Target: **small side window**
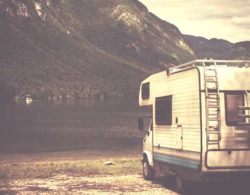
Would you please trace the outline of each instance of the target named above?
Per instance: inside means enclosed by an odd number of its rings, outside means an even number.
[[[238,122],[244,122],[244,118],[241,118],[237,115],[242,114],[244,114],[244,111],[237,108],[240,106],[244,106],[244,93],[240,92],[226,92],[225,95],[225,106],[226,120],[226,124],[229,126],[233,126],[237,125]]]
[[[157,125],[172,125],[172,96],[162,96],[164,97],[160,97],[156,98],[155,103],[155,120]]]
[[[150,84],[148,81],[147,83],[143,83],[142,86],[142,95],[141,93],[142,99],[149,99],[150,95]]]

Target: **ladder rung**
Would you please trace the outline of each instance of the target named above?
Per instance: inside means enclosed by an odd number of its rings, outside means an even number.
[[[212,132],[218,132],[219,134],[218,127],[212,128],[211,127],[207,129],[209,130],[207,131]]]
[[[219,110],[219,106],[217,105],[208,105],[208,108],[218,108]]]
[[[219,100],[219,96],[216,96],[212,95],[214,96],[207,95],[207,98],[206,99],[211,102],[218,102]]]
[[[213,106],[219,107],[219,103],[215,102],[210,102],[206,105],[209,107],[210,106],[214,107]]]
[[[207,98],[207,102],[210,103],[217,103],[220,102],[216,100],[218,99],[211,99],[213,98],[209,99],[211,98]]]
[[[206,75],[206,78],[216,78],[216,75]]]
[[[215,108],[209,108],[207,116],[208,115],[212,115],[210,116],[215,115],[220,115],[220,111],[214,110],[211,109],[217,109]]]
[[[208,94],[207,92],[207,96],[218,97],[220,96],[218,95],[220,94],[216,93],[209,92]]]
[[[207,106],[212,108],[213,107],[217,108],[218,107],[219,108],[218,102],[208,102]]]
[[[216,130],[212,129],[214,130],[209,130],[208,133],[211,134],[209,133],[214,134],[219,134],[221,133],[217,130]]]
[[[217,86],[217,82],[213,80],[212,80],[209,79],[205,81],[208,83],[215,83],[213,85],[216,86]],[[206,87],[209,88],[209,86],[213,86],[211,85],[213,84],[208,84],[210,85]]]
[[[220,143],[218,142],[208,142],[208,145],[218,145]]]
[[[219,129],[218,128],[214,129],[210,128],[206,131],[209,132],[216,132],[220,133]]]
[[[217,75],[210,75],[206,74],[205,77],[205,79],[217,79],[216,76]]]
[[[207,94],[210,93],[217,93],[218,92],[218,88],[214,87],[216,88],[207,88]]]
[[[220,135],[220,132],[218,131],[213,130],[211,131],[212,130],[208,131],[208,135]]]
[[[218,87],[216,86],[214,87],[207,87],[209,93],[210,90],[213,91],[218,89]]]
[[[211,118],[213,122],[213,119],[219,119],[218,115],[208,115],[208,119],[211,120]]]
[[[218,133],[214,132],[209,132],[208,135],[214,135],[218,136],[218,140],[219,139],[220,133],[216,132]]]
[[[208,108],[211,109],[208,111],[214,111],[215,112],[220,111],[219,106],[218,104],[208,104]]]
[[[218,110],[208,110],[208,115],[218,115],[218,112],[215,112]],[[215,109],[213,108],[212,108],[210,109]]]
[[[216,91],[214,92],[209,92],[209,95],[219,95]]]
[[[210,96],[215,97],[213,96],[219,97],[219,94],[216,92],[209,92],[208,91],[207,96]]]
[[[218,103],[219,102],[215,102],[209,101],[208,104],[208,106],[219,106]]]
[[[210,130],[207,131],[219,131],[218,127],[217,129],[212,129],[211,127]],[[211,122],[214,122],[214,121],[211,121]],[[218,123],[219,121],[217,121]],[[212,130],[211,129],[212,129]]]
[[[220,141],[219,136],[216,136],[219,138],[215,138],[211,139],[208,137],[207,141],[210,142],[216,142]]]
[[[215,98],[215,95],[212,95],[208,94],[207,97],[207,99],[218,100],[220,99],[218,95],[217,94]]]
[[[207,110],[211,112],[211,116],[212,115],[212,111],[216,111],[218,112],[218,115],[220,115],[220,110],[218,110],[220,108],[207,108],[210,110]],[[215,110],[215,109],[216,109],[216,110]]]
[[[207,106],[218,106],[219,108],[219,102],[215,102],[209,101],[208,102]]]
[[[217,142],[208,142],[208,145],[219,145],[219,141]]]
[[[212,131],[214,132],[207,132],[207,136],[211,136],[212,138],[220,140],[221,138],[221,133],[217,131],[218,132]],[[208,138],[209,140],[209,137]]]
[[[214,129],[218,129],[218,126],[208,126],[208,128]]]
[[[217,81],[212,79],[206,79],[206,82],[211,83],[217,83]]]
[[[213,121],[220,121],[220,119],[218,118],[208,118],[208,120]]]
[[[208,104],[208,106],[212,105],[210,106],[214,106],[217,105],[215,106],[219,106],[218,103],[219,102],[215,102],[209,101]]]
[[[207,137],[207,141],[219,141],[220,139],[220,134],[208,134]]]
[[[218,104],[218,101],[215,101],[215,99],[210,99],[212,100],[208,100],[207,103],[212,104],[216,104],[214,103]]]
[[[209,121],[214,123],[216,121]],[[208,131],[212,131],[214,130],[210,130]],[[217,122],[219,122],[218,120]],[[216,131],[215,129],[214,131]],[[218,129],[217,128],[217,130],[218,130]]]
[[[207,99],[212,99],[217,100],[221,99],[217,96],[218,97],[210,97],[208,94]]]
[[[212,68],[210,67],[205,70],[209,71],[213,71],[216,72],[216,68]]]
[[[219,139],[220,135],[221,134],[217,132],[216,134],[215,132],[211,133],[209,131],[208,135],[216,135],[217,136],[216,140]],[[209,138],[208,140],[210,140]]]
[[[218,114],[216,113],[210,114],[212,113],[208,113],[208,116],[218,116]]]
[[[214,138],[212,139],[211,139],[208,137],[207,141],[210,142],[216,142],[220,141],[219,136],[217,136],[217,138],[212,137]]]

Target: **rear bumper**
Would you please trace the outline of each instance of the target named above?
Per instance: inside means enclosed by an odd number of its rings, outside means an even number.
[[[246,169],[250,170],[250,149],[248,148],[244,149],[226,149],[214,150],[210,150],[205,153],[205,165],[207,169],[211,170],[230,169],[235,170],[233,169],[241,170],[239,169],[246,170]]]

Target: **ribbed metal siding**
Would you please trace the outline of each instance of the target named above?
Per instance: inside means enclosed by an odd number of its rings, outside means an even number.
[[[199,90],[199,78],[197,69],[190,69],[192,70],[185,71],[168,76],[164,75],[166,78],[158,78],[151,82],[151,93],[152,97],[158,97],[172,95],[172,121],[172,126],[156,126],[154,122],[154,145],[163,147],[172,148],[177,148],[177,143],[179,140],[177,129],[177,125],[175,122],[176,117],[178,117],[179,124],[182,125],[183,131],[183,150],[194,151],[200,151],[200,113]]]

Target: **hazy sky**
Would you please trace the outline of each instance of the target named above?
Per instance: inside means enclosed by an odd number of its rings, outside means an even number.
[[[187,34],[201,36],[208,38],[220,38],[235,42],[249,40],[250,42],[250,0],[139,0],[148,7],[149,10],[162,19],[174,24],[180,29],[182,33]]]

